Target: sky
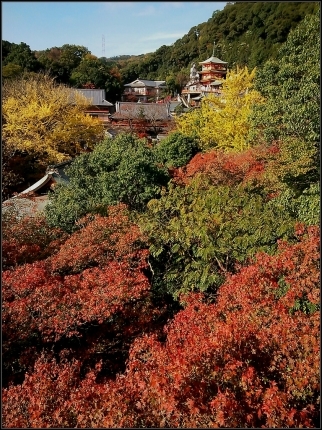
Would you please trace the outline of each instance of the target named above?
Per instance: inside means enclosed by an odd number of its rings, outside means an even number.
[[[30,50],[43,50],[68,44],[85,46],[97,57],[111,57],[121,55],[139,55],[155,51],[163,45],[170,45],[188,33],[191,28],[209,20],[215,10],[222,10],[227,2],[196,1],[124,2],[105,1],[99,2],[30,2],[2,1],[2,39],[17,44],[23,42],[30,46]]]

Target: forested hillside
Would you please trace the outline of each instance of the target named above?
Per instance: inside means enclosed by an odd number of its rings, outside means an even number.
[[[175,129],[159,143],[150,143],[133,131],[93,142],[86,123],[81,127],[93,146],[91,151],[77,155],[66,172],[71,182],[57,184],[44,211],[29,217],[20,217],[14,205],[2,215],[2,361],[3,365],[2,422],[4,428],[320,428],[320,49],[320,12],[309,14],[290,32],[278,51],[259,68],[240,67],[228,72],[219,97],[210,95],[201,101],[201,107],[175,116]],[[55,147],[51,135],[61,138],[63,126],[57,119],[67,117],[68,150],[74,154],[76,141],[69,110],[60,116],[52,105],[43,103],[43,117],[52,125],[43,156],[65,148]],[[9,85],[3,117],[13,114],[17,122],[6,123],[6,138],[10,145],[38,135],[33,128],[18,127],[13,87]],[[27,104],[36,105],[37,86],[28,80],[16,80]],[[226,6],[228,11],[243,7],[239,4]],[[19,129],[19,141],[11,135]],[[46,88],[53,89],[50,78]],[[99,128],[94,136],[101,137]]]
[[[251,68],[261,65],[267,60],[276,56],[277,50],[285,42],[290,29],[295,28],[304,17],[318,8],[317,2],[235,2],[228,3],[222,11],[215,11],[208,21],[192,27],[186,35],[170,46],[162,46],[156,52],[137,58],[130,59],[122,67],[122,75],[126,81],[130,82],[139,76],[149,79],[163,79],[177,73],[182,72],[187,74],[192,62],[203,61],[211,55],[214,41],[216,42],[216,56],[229,63],[229,67],[233,68],[237,65],[247,65]]]
[[[66,44],[61,47],[49,47],[45,50],[33,52],[25,43],[18,44],[2,41],[3,78],[15,77],[25,71],[45,71],[56,77],[58,82],[77,87],[93,86],[106,89],[108,100],[112,101],[119,100],[122,92],[123,84],[131,82],[136,78],[166,80],[169,92],[179,91],[188,78],[191,63],[203,61],[211,55],[214,42],[216,42],[216,56],[228,62],[230,68],[247,65],[251,68],[261,65],[270,58],[274,58],[280,46],[285,42],[290,30],[296,27],[306,15],[313,13],[318,7],[318,2],[236,2],[227,4],[222,11],[215,11],[208,21],[192,27],[186,35],[168,47],[164,45],[152,53],[136,56],[126,55],[109,58],[95,58],[86,47]]]

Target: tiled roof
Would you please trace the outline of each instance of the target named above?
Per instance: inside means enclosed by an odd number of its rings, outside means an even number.
[[[123,85],[126,87],[151,87],[156,88],[164,86],[166,86],[166,82],[164,81],[156,81],[140,79],[136,79],[136,80],[128,84]]]
[[[46,170],[46,173],[51,173],[52,175],[53,180],[57,182],[69,182],[69,178],[66,174],[65,172],[65,168],[69,166],[72,163],[73,159],[69,159],[69,160],[53,165],[49,165]]]
[[[228,63],[223,61],[216,57],[212,56],[211,57],[204,61],[198,63],[201,64],[211,63],[222,64],[228,64]]]
[[[97,106],[112,106],[114,105],[106,100],[105,99],[106,95],[105,94],[105,90],[103,89],[74,89],[78,92],[82,94],[88,99],[90,100],[92,105]]]
[[[11,208],[16,210],[18,216],[21,217],[28,215],[29,216],[33,216],[37,215],[41,211],[42,211],[49,202],[48,195],[41,195],[43,196],[38,196],[31,198],[27,198],[20,196],[16,199],[12,198],[2,203],[2,213],[10,212]]]
[[[4,212],[11,209],[9,207],[15,207],[18,211],[20,215],[32,215],[44,209],[44,208],[48,202],[48,195],[36,195],[48,182],[52,181],[56,183],[67,183],[69,180],[63,169],[68,166],[73,160],[69,160],[58,164],[48,166],[46,173],[41,179],[17,195],[7,200],[2,203],[2,211]],[[28,197],[33,194],[33,197]]]
[[[182,102],[180,101],[171,101],[170,104],[170,112],[174,111],[174,110],[178,105],[182,105]]]
[[[110,129],[112,128],[105,130],[105,135],[110,137],[115,138],[120,132],[120,130]]]
[[[31,192],[35,192],[42,188],[45,185],[51,180],[52,176],[52,174],[51,173],[47,173],[45,176],[28,188],[20,193],[19,195],[22,195],[27,194]]]
[[[136,119],[140,118],[142,114],[148,119],[152,119],[163,120],[169,118],[169,107],[167,103],[152,103],[122,102],[118,102],[116,106],[117,112],[110,117],[113,119],[126,119],[130,117]]]

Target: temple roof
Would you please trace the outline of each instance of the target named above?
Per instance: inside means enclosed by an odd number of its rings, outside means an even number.
[[[215,63],[218,64],[228,64],[228,63],[223,61],[216,57],[212,56],[206,60],[202,62],[199,62],[199,64]]]
[[[88,99],[92,104],[92,105],[99,106],[112,106],[114,105],[106,100],[105,99],[106,95],[105,94],[105,89],[75,89],[76,91],[80,93]]]
[[[170,114],[169,109],[169,105],[166,103],[155,103],[121,102],[116,102],[116,112],[110,118],[115,119],[142,118],[142,115],[144,115],[146,119],[164,120],[169,118]]]
[[[64,168],[71,164],[73,160],[71,159],[55,165],[49,165],[44,176],[35,183],[20,193],[10,198],[2,203],[2,213],[9,211],[9,214],[12,208],[16,210],[19,217],[26,216],[26,215],[31,216],[37,215],[38,212],[42,211],[49,202],[48,195],[48,191],[45,187],[49,182],[58,183],[68,183],[70,178],[64,173]]]
[[[156,88],[161,87],[166,85],[166,82],[157,80],[158,81],[147,80],[138,78],[134,81],[128,84],[123,85],[126,87],[151,87]]]

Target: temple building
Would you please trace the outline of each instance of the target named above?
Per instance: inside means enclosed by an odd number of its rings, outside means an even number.
[[[125,89],[122,97],[122,101],[127,102],[141,102],[145,103],[150,102],[154,102],[159,100],[162,92],[162,90],[166,89],[166,81],[156,81],[148,80],[137,78],[136,80],[130,83],[124,85]]]
[[[189,104],[193,101],[199,101],[204,96],[210,93],[220,94],[220,89],[222,82],[226,77],[227,71],[227,63],[214,56],[215,46],[214,42],[213,52],[211,57],[199,63],[203,70],[197,71],[195,63],[194,62],[190,70],[190,79],[182,91],[182,95],[186,97]]]

